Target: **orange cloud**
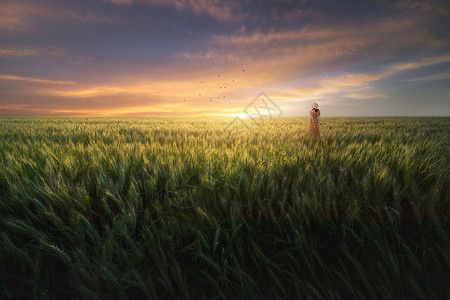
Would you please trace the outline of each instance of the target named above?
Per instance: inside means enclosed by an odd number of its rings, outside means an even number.
[[[297,87],[276,85],[286,79],[281,66],[288,67],[290,62],[295,61],[292,57],[280,58],[274,58],[265,63],[274,67],[261,66],[255,63],[243,70],[233,66],[225,67],[218,66],[212,70],[204,71],[203,69],[186,74],[173,72],[171,79],[133,81],[133,84],[120,82],[96,85],[77,83],[50,89],[35,91],[44,97],[49,96],[63,98],[66,106],[73,107],[79,107],[101,116],[126,115],[149,115],[153,112],[159,115],[198,115],[202,114],[221,115],[238,115],[260,91],[264,91],[277,103],[309,101],[313,99],[319,99],[323,102],[331,104],[335,101],[336,95],[357,100],[375,98],[386,98],[385,94],[373,88],[372,83],[401,73],[449,61],[449,57],[445,55],[397,64],[392,64],[378,70],[365,73],[348,73],[330,76],[311,78],[300,76]]]
[[[65,54],[65,52],[61,50],[56,48],[55,49],[49,48],[51,49],[43,48],[29,48],[5,46],[0,46],[0,57],[16,57],[35,56],[40,55],[57,56],[61,56]]]
[[[0,74],[0,80],[4,80],[23,81],[35,83],[49,84],[62,85],[71,85],[75,83],[72,81],[64,81],[52,80],[37,78],[27,77],[23,77],[11,75],[6,75]]]
[[[33,49],[29,49],[11,48],[8,48],[4,49],[0,49],[0,56],[30,56],[38,54],[38,51],[37,51]]]
[[[414,25],[414,21],[408,20],[399,20],[393,21],[383,20],[379,23],[366,25],[362,28],[355,29],[351,27],[333,28],[310,28],[277,32],[273,31],[266,33],[259,32],[251,33],[242,30],[230,35],[215,35],[205,51],[192,53],[184,52],[179,55],[194,64],[194,63],[206,65],[216,72],[231,72],[238,69],[245,68],[251,72],[251,79],[247,74],[239,78],[241,82],[245,81],[247,86],[260,87],[265,90],[268,85],[280,83],[293,78],[299,80],[308,78],[313,70],[321,66],[327,66],[331,68],[341,60],[363,55],[372,48],[379,47],[383,44],[389,44],[392,48],[406,49],[427,40],[430,48],[437,44],[438,39],[425,37],[428,33],[419,33],[406,41],[401,37],[396,40],[396,36],[403,36],[404,32]],[[399,66],[392,66],[391,70],[385,70],[384,73],[399,73]],[[410,66],[402,65],[403,70],[420,66],[416,64]],[[245,74],[236,74],[236,76]]]
[[[28,29],[28,16],[33,14],[34,9],[28,5],[24,5],[17,2],[10,2],[6,4],[2,4],[2,8],[0,11],[0,30],[14,31]]]
[[[82,109],[78,108],[74,109],[55,109],[50,107],[31,105],[0,105],[0,116],[78,116],[91,117],[100,116],[99,111]]]

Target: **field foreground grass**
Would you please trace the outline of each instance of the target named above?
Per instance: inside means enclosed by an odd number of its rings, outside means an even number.
[[[24,119],[2,118],[0,124],[0,298],[37,298],[132,299],[139,298],[210,299],[214,298],[277,299],[449,299],[450,257],[450,188],[449,118],[326,118],[321,122],[321,142],[310,142],[308,135],[308,120],[304,118],[284,118],[266,119],[261,125],[246,119],[246,126],[229,126],[231,119]]]

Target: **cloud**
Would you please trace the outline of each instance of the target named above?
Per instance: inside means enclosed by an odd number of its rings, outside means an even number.
[[[375,81],[393,77],[401,73],[439,64],[448,61],[446,55],[387,65],[377,71],[369,71],[365,73],[348,73],[310,78],[300,81],[300,85],[294,88],[290,87],[277,87],[273,85],[273,78],[269,77],[265,79],[260,75],[245,79],[245,72],[238,70],[234,73],[222,73],[220,78],[215,73],[208,76],[201,72],[195,73],[191,79],[176,77],[162,81],[136,82],[132,84],[118,83],[111,85],[82,85],[78,83],[44,90],[36,89],[31,92],[37,102],[29,107],[23,107],[23,111],[27,111],[32,115],[123,116],[171,116],[216,115],[235,115],[241,113],[243,109],[262,87],[271,98],[279,104],[314,100],[318,100],[325,104],[341,103],[339,99],[346,98],[356,100],[364,100],[376,98],[387,98],[388,96],[373,86]],[[229,82],[226,93],[222,88],[221,93],[227,96],[227,100],[218,102],[216,98],[218,93],[217,87],[223,84],[223,80]],[[15,108],[17,112],[21,108],[10,104],[9,108],[2,114],[13,114]],[[236,78],[236,85],[232,85],[232,78]],[[24,78],[33,82],[35,78]],[[209,101],[209,96],[213,96],[213,102]],[[7,109],[6,102],[1,109]],[[268,84],[260,84],[267,80]],[[44,83],[56,83],[52,81]]]
[[[450,62],[450,54],[445,54],[447,55],[442,55],[433,57],[423,58],[424,59],[403,63],[398,63],[394,64],[379,74],[380,77],[387,77],[403,72],[417,69],[421,68]]]
[[[442,56],[431,57],[400,63],[394,63],[386,66],[376,71],[368,71],[365,73],[349,73],[339,74],[335,76],[325,76],[321,78],[315,78],[311,80],[307,80],[300,86],[293,88],[287,88],[279,90],[275,89],[269,93],[279,102],[300,102],[309,101],[318,99],[328,104],[338,101],[343,98],[349,98],[355,100],[363,100],[379,98],[389,98],[385,92],[374,87],[374,82],[394,77],[404,72],[417,70],[423,68],[437,65],[448,62],[450,58],[447,54]],[[401,80],[411,82],[425,80],[444,79],[450,77],[449,73],[445,73],[409,80]]]
[[[277,97],[278,101],[290,101],[296,102],[309,101],[314,99],[329,100],[330,96],[335,95],[346,96],[350,98],[359,99],[375,98],[382,95],[373,94],[373,87],[369,85],[370,81],[373,79],[373,75],[369,74],[342,74],[344,75],[332,76],[328,76],[320,79],[316,79],[312,82],[308,82],[303,86],[292,88],[286,88],[279,92]]]
[[[33,56],[38,54],[39,52],[34,49],[18,48],[5,48],[1,49],[0,47],[0,57],[7,57],[16,56],[20,57],[21,56]]]
[[[20,47],[12,46],[0,45],[0,57],[17,57],[38,56],[42,55],[49,56],[61,56],[66,54],[66,52],[60,49],[56,48],[50,48],[28,47]]]
[[[404,82],[421,82],[439,80],[445,80],[450,79],[450,72],[445,72],[447,73],[442,73],[426,76],[419,77],[408,79],[404,79],[400,81]]]
[[[363,100],[388,97],[384,92],[374,87],[373,83],[406,72],[445,63],[450,59],[449,55],[443,55],[407,61],[402,63],[392,63],[378,69],[359,73],[337,73],[336,75],[300,76],[297,87],[285,86],[277,86],[278,82],[283,82],[286,78],[280,79],[283,69],[261,67],[257,70],[257,65],[252,65],[244,71],[232,67],[223,67],[220,73],[216,69],[207,71],[203,69],[185,74],[178,74],[173,72],[171,78],[164,79],[134,80],[127,82],[117,82],[113,84],[79,84],[56,88],[35,91],[43,97],[54,97],[68,101],[77,101],[72,105],[98,111],[101,115],[147,114],[152,109],[160,114],[165,112],[169,115],[178,110],[191,114],[197,109],[204,110],[205,105],[212,106],[209,110],[213,114],[235,114],[240,112],[259,91],[264,90],[276,101],[280,103],[287,102],[299,102],[319,99],[329,104],[344,98]],[[276,65],[281,62],[287,64],[292,63],[292,56],[280,60],[269,62]]]
[[[5,12],[0,12],[0,33],[9,30],[35,30],[44,37],[42,43],[32,43],[38,38],[21,32],[12,32],[20,42],[17,46],[0,46],[0,57],[10,69],[4,73],[33,74],[29,77],[0,74],[0,79],[11,94],[0,91],[0,103],[10,111],[19,110],[13,103],[27,103],[25,110],[37,109],[33,114],[48,112],[74,115],[79,110],[80,114],[117,115],[173,114],[186,113],[236,114],[263,89],[274,100],[283,103],[305,101],[318,98],[331,102],[343,99],[350,103],[360,103],[364,100],[389,97],[388,91],[381,90],[375,82],[388,78],[395,82],[396,76],[404,78],[415,70],[447,63],[450,58],[445,52],[449,44],[449,37],[435,30],[437,22],[446,14],[439,6],[404,2],[402,6],[394,5],[395,11],[385,9],[382,13],[362,18],[346,19],[312,5],[290,10],[294,2],[284,1],[266,2],[254,11],[248,1],[166,0],[107,0],[80,5],[77,1],[60,2],[26,1],[5,1]],[[432,75],[403,80],[407,82],[427,81],[447,77],[449,75]],[[67,21],[73,22],[76,27],[67,26],[60,31],[41,30]],[[50,74],[61,74],[74,81],[53,80],[44,78]],[[80,35],[80,23],[91,23],[92,32]],[[160,13],[162,17],[150,25],[148,15],[141,12]],[[169,20],[168,15],[181,15],[183,19]],[[125,26],[110,26],[118,22],[126,22]],[[263,18],[277,15],[277,20]],[[282,2],[290,4],[283,7],[277,6]],[[45,57],[58,55],[65,55],[61,58]],[[36,74],[36,70],[41,70],[42,76]],[[68,34],[61,39],[61,32]]]
[[[261,29],[250,31],[244,27],[230,34],[220,34],[214,35],[205,49],[195,52],[183,52],[178,55],[193,64],[203,65],[218,72],[232,72],[242,67],[248,70],[252,78],[239,74],[233,75],[246,82],[247,88],[267,90],[280,95],[279,99],[300,99],[330,95],[339,93],[353,99],[385,98],[386,93],[375,90],[371,84],[376,81],[395,76],[401,73],[448,62],[450,57],[446,54],[433,56],[430,51],[430,57],[418,59],[426,49],[437,49],[449,44],[448,37],[437,36],[427,24],[432,21],[434,14],[417,11],[412,14],[397,14],[374,18],[357,25],[348,22],[339,24],[328,23],[291,29],[265,31]],[[342,66],[358,64],[364,68],[364,72],[341,71]],[[399,63],[395,63],[399,58],[399,52],[404,57],[408,55],[412,59]],[[286,87],[285,82],[302,87],[298,88]]]
[[[241,20],[247,15],[241,11],[242,2],[249,2],[247,1],[243,1],[211,0],[104,0],[118,5],[129,5],[138,3],[159,6],[169,6],[181,11],[191,11],[198,15],[207,15],[220,21]]]
[[[22,30],[28,28],[27,19],[28,21],[28,16],[33,14],[34,8],[30,7],[31,6],[26,5],[16,2],[8,1],[10,2],[2,3],[2,8],[0,11],[0,30],[13,31]]]
[[[22,116],[26,117],[33,116],[42,116],[49,117],[53,116],[64,117],[70,117],[81,116],[90,117],[99,116],[99,111],[91,110],[87,110],[78,108],[72,109],[56,109],[52,107],[38,106],[34,105],[0,105],[0,117],[15,116],[13,117]]]
[[[155,95],[134,93],[130,90],[127,95],[121,94],[105,94],[82,98],[74,96],[70,97],[61,97],[44,91],[38,92],[30,90],[19,93],[21,97],[28,95],[26,103],[16,104],[15,96],[12,92],[8,95],[0,97],[0,116],[16,115],[43,116],[156,116],[192,116],[214,114],[221,112],[234,113],[232,112],[241,112],[241,105],[211,102],[204,99],[191,99],[184,101],[178,96],[174,98]]]
[[[416,19],[397,17],[398,16],[373,21],[358,25],[350,24],[339,25],[327,24],[320,26],[309,26],[288,30],[271,30],[267,32],[259,30],[252,32],[247,32],[246,28],[242,27],[233,34],[215,35],[210,46],[211,48],[224,49],[233,49],[244,52],[249,51],[253,53],[260,53],[264,55],[267,51],[278,48],[315,47],[322,45],[327,44],[337,50],[343,49],[347,54],[358,53],[362,50],[369,51],[373,48],[372,52],[380,51],[387,52],[392,49],[402,49],[413,48],[418,46],[431,48],[445,44],[448,40],[434,35],[423,27],[423,23]],[[409,34],[412,30],[416,30],[414,35]]]
[[[58,2],[34,1],[10,1],[6,0],[2,5],[2,9],[0,11],[0,31],[9,31],[13,32],[18,31],[32,31],[36,29],[37,19],[52,19],[62,21],[73,20],[84,23],[112,23],[121,22],[120,17],[107,15],[102,12],[88,9],[76,9],[76,6],[66,6]]]
[[[222,77],[217,77],[217,73],[206,79],[199,73],[190,78],[173,77],[172,79],[131,82],[117,82],[113,84],[88,84],[79,82],[69,85],[60,85],[53,87],[43,87],[35,86],[0,92],[0,105],[4,109],[8,108],[9,113],[20,108],[15,104],[19,103],[29,105],[22,108],[28,111],[33,115],[46,115],[46,109],[53,114],[64,111],[63,115],[71,111],[75,112],[78,107],[80,111],[79,115],[95,114],[99,116],[128,115],[152,115],[150,112],[160,115],[193,115],[241,112],[242,108],[242,86],[237,82],[233,87],[231,74],[222,73]],[[34,78],[20,78],[8,76],[2,79],[25,80],[41,83],[51,83]],[[230,82],[222,89],[218,88],[223,84],[222,79]],[[28,109],[37,108],[33,112]]]
[[[56,85],[72,85],[75,83],[72,81],[66,81],[52,80],[37,78],[27,77],[23,77],[11,75],[8,75],[0,74],[0,80],[22,81],[33,83],[49,84]]]
[[[112,2],[112,3],[120,5],[131,4],[133,3],[133,0],[105,0],[105,2]]]

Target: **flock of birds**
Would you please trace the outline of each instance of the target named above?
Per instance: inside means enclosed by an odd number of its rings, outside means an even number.
[[[219,96],[215,95],[210,97],[209,96],[209,101],[212,102],[216,100],[222,100],[227,97],[225,95]],[[220,88],[218,89],[224,90],[228,87],[226,85],[222,85],[218,87]],[[198,94],[199,97],[206,97],[202,94],[201,90]],[[200,84],[204,86],[204,81],[200,81]],[[222,76],[219,74],[216,76],[220,78]],[[235,83],[235,82],[234,78],[231,82],[231,83]],[[242,72],[245,72],[245,69],[242,69]],[[184,101],[187,101],[189,99],[184,99]],[[208,100],[208,97],[207,98]]]

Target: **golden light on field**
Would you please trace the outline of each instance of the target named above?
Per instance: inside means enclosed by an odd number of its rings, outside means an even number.
[[[447,260],[449,233],[448,144],[449,118],[328,118],[321,130],[321,143],[310,143],[307,118],[275,118],[262,128],[254,119],[196,118],[0,118],[0,236],[1,298],[28,299],[35,295],[50,295],[63,300],[69,295],[78,295],[82,298],[110,298],[113,293],[129,299],[179,298],[184,299],[214,298],[219,294],[228,299],[260,299],[263,294],[282,299],[343,298],[414,299],[418,298],[445,299],[448,289],[445,279],[449,274]]]

